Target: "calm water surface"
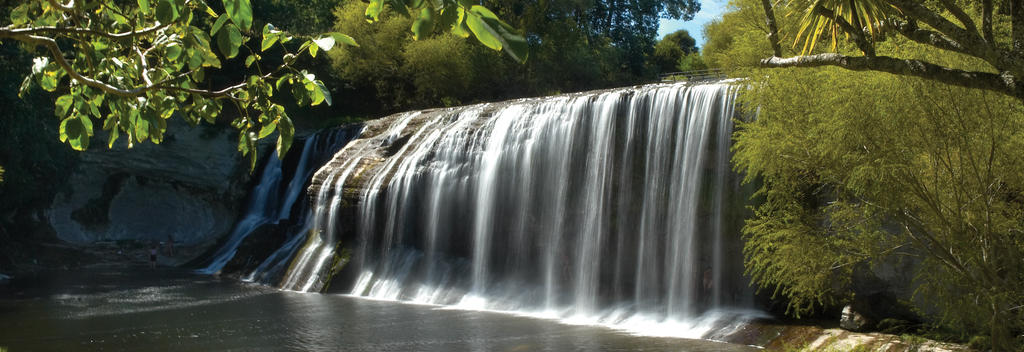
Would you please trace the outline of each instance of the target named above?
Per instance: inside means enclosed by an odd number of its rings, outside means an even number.
[[[17,279],[12,285],[0,286],[0,350],[16,351],[217,350],[318,351],[753,351],[751,347],[706,341],[635,336],[600,327],[566,325],[551,321],[496,313],[455,310],[368,300],[344,296],[296,293],[166,269],[131,268],[127,269],[99,269],[55,273],[28,279]]]

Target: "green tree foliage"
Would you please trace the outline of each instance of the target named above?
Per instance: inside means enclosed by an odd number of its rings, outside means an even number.
[[[690,71],[705,70],[709,68],[705,62],[702,55],[698,52],[694,52],[680,57],[675,68],[683,72]]]
[[[1020,82],[1024,77],[1024,6],[1018,1],[981,0],[977,1],[862,0],[790,0],[773,5],[771,1],[761,0],[771,36],[770,40],[777,49],[780,39],[771,25],[776,19],[775,10],[790,17],[799,17],[799,29],[795,34],[794,44],[802,44],[800,56],[784,58],[780,50],[774,50],[773,56],[761,61],[764,67],[803,67],[834,66],[859,71],[870,70],[923,78],[964,87],[989,90],[1012,96],[1024,102],[1024,86]],[[970,68],[943,65],[929,60],[923,56],[911,56],[904,52],[879,53],[883,44],[896,38],[925,45],[935,50],[973,57],[981,64]],[[822,40],[830,42],[829,52],[813,53],[817,43]],[[849,47],[843,48],[841,41]]]
[[[278,131],[278,149],[281,155],[289,148],[294,129],[282,106],[272,100],[275,91],[287,91],[300,102],[311,106],[330,101],[329,93],[315,77],[291,66],[297,56],[330,49],[337,43],[356,44],[350,37],[336,33],[317,38],[308,38],[297,49],[284,47],[294,37],[267,24],[260,30],[253,27],[252,9],[248,0],[224,1],[224,11],[219,13],[199,0],[141,0],[128,6],[110,1],[63,2],[25,1],[10,12],[10,24],[0,29],[0,39],[11,39],[45,49],[48,55],[35,58],[31,74],[22,86],[24,91],[34,82],[47,91],[61,90],[55,104],[57,117],[61,119],[59,138],[77,150],[87,149],[96,128],[108,131],[108,145],[112,146],[123,134],[129,146],[145,141],[162,142],[167,119],[177,114],[192,124],[216,119],[223,105],[234,105],[239,115],[232,123],[239,131],[239,150],[256,160],[255,141]],[[205,78],[208,71],[222,68],[223,62],[242,56],[250,72],[242,81],[225,87],[212,88]],[[264,67],[260,53],[276,44],[281,45],[288,54],[278,67]]]
[[[60,2],[56,0],[34,0],[21,3],[10,12],[10,21],[0,28],[0,40],[15,40],[32,49],[43,48],[45,54],[33,60],[32,73],[21,86],[24,93],[33,82],[47,91],[60,93],[55,104],[60,140],[77,150],[87,149],[96,129],[108,130],[108,146],[112,146],[123,134],[129,146],[142,142],[161,143],[168,119],[177,115],[194,125],[202,121],[212,122],[220,115],[223,106],[233,106],[238,115],[231,124],[239,130],[238,149],[249,156],[254,167],[256,159],[256,141],[276,133],[278,154],[283,156],[291,144],[295,127],[280,101],[284,90],[300,107],[332,102],[329,90],[315,75],[294,66],[300,56],[316,57],[319,52],[346,45],[357,46],[352,37],[339,33],[310,36],[292,35],[269,23],[255,27],[251,0],[224,0],[223,11],[209,6],[202,0],[139,0],[132,2],[101,0]],[[452,32],[463,37],[473,36],[488,47],[502,51],[519,61],[526,60],[526,40],[485,7],[461,1],[375,1],[366,4],[365,19],[377,20],[386,7],[403,14],[416,13],[412,31],[418,36],[438,28],[450,28]],[[242,77],[225,84],[215,79],[225,65],[234,67],[226,71]],[[263,61],[268,49],[281,54],[280,59]],[[306,4],[314,8],[329,1]]]
[[[513,0],[509,1],[487,1],[488,6],[512,23],[520,23],[527,32],[539,36],[534,44],[547,45],[561,49],[556,43],[570,39],[574,45],[582,40],[596,50],[603,51],[614,48],[616,70],[626,69],[633,77],[644,77],[650,74],[647,61],[653,52],[659,20],[665,18],[689,20],[700,10],[700,3],[695,0],[658,0],[538,1]],[[570,53],[579,53],[571,46],[566,50]],[[569,35],[564,38],[555,38],[554,35]],[[596,56],[604,56],[608,54],[602,53]]]
[[[578,9],[577,13],[582,14],[583,24],[592,32],[608,38],[614,46],[623,50],[623,62],[636,75],[643,74],[645,60],[650,54],[655,41],[659,18],[691,20],[694,14],[700,10],[700,3],[695,0],[605,0],[590,2],[575,2]]]
[[[315,35],[320,33],[329,32],[335,21],[333,10],[342,0],[306,0],[302,1],[282,0],[252,0],[252,4],[254,21],[274,24],[278,27],[286,29],[294,33],[306,35]]]
[[[938,312],[941,323],[966,334],[987,334],[998,351],[1024,344],[1019,337],[1024,330],[1024,241],[1024,160],[1019,151],[1024,144],[1024,109],[1019,100],[1001,93],[937,83],[927,78],[901,77],[879,72],[857,73],[835,68],[799,69],[758,69],[757,56],[772,55],[765,23],[753,20],[761,4],[754,0],[734,1],[731,12],[705,29],[709,39],[704,54],[717,64],[750,77],[741,98],[745,107],[757,118],[741,125],[736,137],[734,162],[749,178],[763,181],[760,194],[765,200],[745,227],[745,263],[756,285],[788,300],[790,312],[799,315],[819,307],[848,302],[852,278],[860,271],[898,260],[908,261],[916,266],[916,301],[921,311]],[[892,38],[876,46],[877,55],[910,55],[942,66],[970,70],[983,70],[986,63],[972,56],[934,50],[929,46],[906,39]],[[782,40],[794,40],[800,19],[787,18],[778,24]]]
[[[417,35],[410,31],[416,24],[417,16],[402,17],[398,11],[383,14],[372,26],[365,22],[360,1],[344,1],[335,12],[336,24],[333,30],[350,34],[357,38],[374,38],[372,42],[388,44],[353,48],[331,53],[334,75],[347,84],[341,99],[350,99],[349,106],[364,104],[363,112],[378,113],[435,106],[441,101],[445,104],[465,103],[626,85],[648,80],[655,71],[647,69],[643,60],[651,52],[656,26],[640,32],[632,30],[634,23],[626,23],[625,14],[656,24],[658,17],[691,16],[700,6],[691,1],[633,3],[621,1],[496,1],[483,3],[500,17],[526,32],[530,58],[524,65],[517,64],[511,57],[503,58],[491,51],[461,44],[446,33],[457,34],[435,28],[434,35]],[[425,72],[421,70],[428,61],[447,56],[447,64],[431,68],[443,72]],[[620,12],[609,23],[608,12],[613,7]],[[649,44],[630,46],[621,41],[628,39]],[[640,57],[638,69],[634,70],[633,57]],[[623,36],[619,42],[611,36],[612,31]],[[423,79],[429,75],[435,80]]]
[[[671,72],[677,70],[681,59],[690,54],[698,52],[696,45],[696,40],[690,36],[689,32],[684,29],[665,35],[654,47],[654,52],[652,56],[653,63],[661,73]]]
[[[810,71],[780,71],[755,82],[744,103],[759,107],[758,121],[743,125],[737,136],[736,163],[750,178],[759,177],[766,183],[762,191],[766,201],[745,228],[748,272],[758,284],[790,299],[791,312],[800,314],[816,306],[829,305],[849,299],[849,283],[859,264],[881,265],[894,258],[917,261],[918,297],[941,308],[945,322],[957,330],[991,334],[994,340],[1005,341],[1024,331],[1024,316],[1019,307],[1024,305],[1024,259],[1024,160],[1019,151],[1024,145],[1024,111],[1016,100],[983,91],[939,86],[917,79],[893,79],[884,74],[857,75],[831,69]]]
[[[452,34],[446,33],[427,40],[419,40],[408,44],[403,52],[403,64],[399,71],[405,72],[414,89],[413,95],[415,99],[414,104],[435,104],[439,102],[449,106],[458,104],[471,94],[468,90],[475,77],[473,63],[469,60],[474,54],[472,48],[464,39]]]

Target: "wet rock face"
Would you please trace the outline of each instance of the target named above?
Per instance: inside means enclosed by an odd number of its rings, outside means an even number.
[[[78,244],[86,244],[103,240],[165,241],[172,237],[176,243],[190,245],[212,240],[230,230],[246,194],[246,184],[250,178],[247,165],[232,139],[234,135],[230,129],[206,125],[191,127],[180,119],[170,119],[167,136],[162,144],[143,143],[128,150],[123,141],[110,150],[98,143],[82,154],[80,166],[69,177],[69,187],[57,195],[46,213],[46,219],[61,240]],[[96,140],[106,140],[106,136],[96,136]]]

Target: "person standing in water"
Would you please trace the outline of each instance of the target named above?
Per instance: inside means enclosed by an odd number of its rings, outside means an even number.
[[[157,244],[154,242],[151,247],[150,252],[150,260],[151,268],[155,269],[156,265],[158,248]]]

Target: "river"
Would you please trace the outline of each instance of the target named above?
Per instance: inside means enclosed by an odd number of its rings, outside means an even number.
[[[16,281],[0,288],[0,350],[19,351],[118,350],[135,351],[144,350],[391,351],[752,351],[753,347],[698,340],[637,336],[599,326],[569,325],[549,320],[489,312],[447,309],[442,307],[379,301],[341,295],[298,293],[171,269],[131,267],[56,272]]]

